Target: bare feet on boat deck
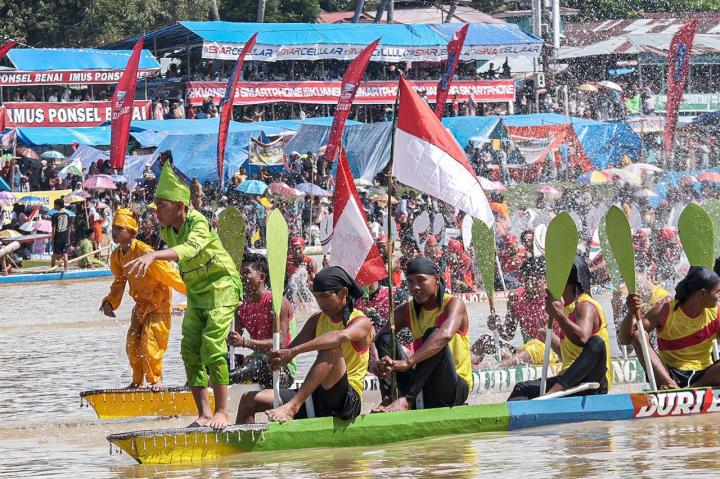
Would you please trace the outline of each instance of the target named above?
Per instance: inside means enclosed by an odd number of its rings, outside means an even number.
[[[406,411],[410,410],[410,404],[408,400],[403,395],[386,407],[384,407],[382,412],[393,412]]]
[[[149,385],[150,389],[155,392],[165,389],[164,383],[162,381],[158,381],[155,383]]]
[[[209,416],[202,416],[202,415],[197,418],[194,422],[187,426],[188,428],[197,427],[203,427],[207,425],[208,425],[208,423],[212,418]]]
[[[387,407],[393,402],[391,398],[387,397],[389,398],[386,398],[379,404],[373,408],[372,408],[370,412],[373,413],[378,413],[385,412],[385,408]]]
[[[297,413],[300,407],[295,406],[292,401],[273,409],[266,410],[266,414],[269,420],[279,422],[286,422],[292,420]]]
[[[227,412],[223,411],[216,411],[213,417],[208,421],[206,425],[216,430],[222,430],[229,426],[230,424]]]

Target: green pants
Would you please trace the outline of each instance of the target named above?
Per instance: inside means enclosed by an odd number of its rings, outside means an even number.
[[[229,376],[227,358],[228,347],[226,342],[234,316],[235,306],[220,306],[212,309],[203,309],[188,307],[183,318],[182,330],[181,353],[186,372],[188,386],[208,386],[206,368],[209,373],[211,384],[229,385]]]

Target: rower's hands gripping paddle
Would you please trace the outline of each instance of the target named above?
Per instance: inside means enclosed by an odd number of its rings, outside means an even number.
[[[472,242],[475,254],[475,260],[482,277],[483,282],[487,293],[491,314],[495,318],[496,312],[494,302],[495,265],[496,261],[495,240],[493,231],[481,220],[475,220],[472,226]],[[496,326],[493,330],[493,337],[496,353],[496,357],[498,362],[502,361],[499,334]]]
[[[288,240],[289,236],[287,223],[279,209],[274,209],[267,220],[266,233],[267,253],[274,318],[273,323],[273,349],[280,350],[280,313],[282,305],[288,248]],[[280,401],[279,385],[280,379],[279,370],[273,371],[274,407],[279,407]]]
[[[223,246],[231,257],[239,272],[240,271],[243,256],[246,237],[245,218],[235,206],[229,206],[222,211],[218,218],[218,235]],[[229,366],[231,371],[235,369],[235,361],[234,346],[230,346],[229,351]],[[241,290],[241,299],[243,294]]]
[[[577,251],[578,234],[574,219],[566,212],[562,212],[553,218],[549,224],[547,230],[545,244],[547,288],[553,300],[560,301],[564,292]],[[544,357],[540,389],[540,396],[545,396],[553,332],[553,318],[549,315],[546,333]]]
[[[605,217],[606,229],[608,241],[619,270],[629,293],[636,293],[636,284],[635,261],[631,230],[625,213],[616,206],[612,206]],[[647,376],[650,386],[653,391],[657,389],[654,373],[650,360],[647,337],[639,310],[636,315],[636,323],[640,336],[641,347]]]

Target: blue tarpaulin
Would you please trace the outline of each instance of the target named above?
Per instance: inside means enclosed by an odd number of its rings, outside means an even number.
[[[17,127],[17,133],[19,142],[30,146],[37,145],[70,145],[75,143],[94,146],[97,145],[110,145],[110,126],[100,126],[98,127],[80,127],[76,128],[56,127]]]
[[[446,117],[442,119],[443,124],[454,136],[462,148],[466,148],[471,138],[481,138],[485,141],[492,139],[501,139],[507,137],[507,132],[503,129],[502,121],[498,117],[490,116],[460,116],[456,117]]]
[[[13,48],[6,55],[18,71],[61,71],[84,70],[124,70],[131,54],[131,50],[105,50],[70,48]],[[160,65],[149,50],[143,50],[139,65],[139,69],[159,69]]]
[[[687,176],[696,176],[702,173],[711,172],[720,173],[720,167],[714,167],[700,170],[676,171],[667,171],[658,175],[653,191],[659,196],[649,198],[648,202],[651,207],[657,208],[661,202],[665,200],[667,196],[668,187],[678,187],[681,179]],[[695,184],[694,186],[697,191],[700,191],[700,184]]]

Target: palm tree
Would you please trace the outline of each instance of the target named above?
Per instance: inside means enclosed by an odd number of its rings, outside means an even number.
[[[258,2],[257,23],[264,23],[264,19],[266,6],[266,0],[258,0]]]
[[[354,14],[352,19],[352,23],[356,23],[358,22],[364,8],[365,0],[358,0],[356,6]]]
[[[216,0],[211,0],[211,14],[214,21],[219,21],[220,19],[218,8]]]

